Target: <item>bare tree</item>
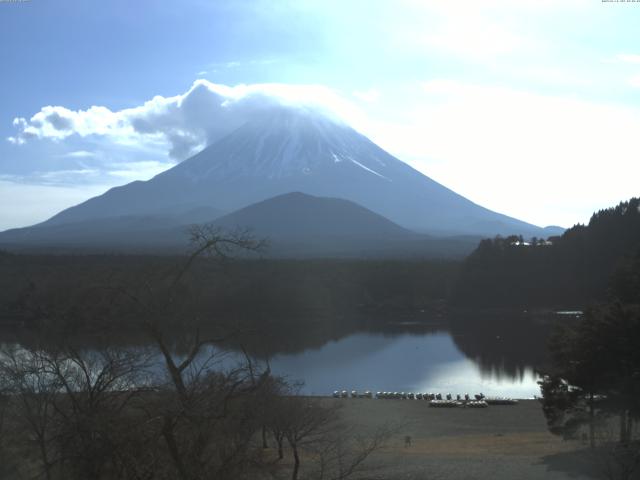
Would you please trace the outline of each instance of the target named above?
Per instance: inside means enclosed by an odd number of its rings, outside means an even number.
[[[309,478],[320,480],[343,480],[362,470],[365,462],[371,454],[383,447],[387,440],[399,429],[384,425],[369,435],[357,434],[354,429],[342,422],[340,414],[341,405],[333,402],[327,402],[322,399],[302,396],[295,393],[300,389],[299,385],[279,394],[270,406],[270,412],[267,418],[268,425],[278,445],[278,458],[283,459],[283,440],[287,441],[293,457],[293,468],[290,477],[295,480],[299,477],[303,458],[307,458],[310,466],[305,469]]]
[[[226,260],[237,252],[260,252],[265,243],[252,237],[246,230],[225,232],[213,226],[193,226],[190,232],[193,250],[183,263],[169,277],[165,288],[159,293],[147,288],[146,298],[124,292],[139,309],[144,328],[161,354],[168,378],[160,392],[165,403],[157,417],[161,423],[160,431],[177,476],[183,480],[195,480],[214,476],[218,478],[234,478],[237,472],[248,465],[247,457],[253,436],[262,423],[256,415],[259,411],[256,393],[263,391],[270,374],[269,368],[257,367],[253,359],[245,354],[244,360],[234,368],[224,370],[220,358],[225,354],[215,347],[239,332],[229,332],[217,337],[202,337],[197,326],[185,355],[177,355],[168,341],[163,319],[177,320],[185,292],[184,281],[199,257],[209,256],[219,260]]]
[[[131,401],[138,395],[138,386],[144,382],[146,366],[146,354],[137,350],[113,349],[79,352],[69,347],[61,351],[44,356],[45,374],[57,378],[61,385],[61,391],[64,395],[55,405],[61,420],[58,436],[63,463],[67,464],[76,478],[99,478],[105,468],[113,462],[113,454],[117,451],[120,438],[119,433]]]
[[[56,398],[61,386],[58,378],[46,374],[46,361],[41,353],[15,348],[3,350],[1,355],[0,372],[6,391],[10,394],[12,402],[7,406],[14,421],[13,430],[23,432],[26,436],[27,443],[35,445],[38,456],[35,467],[47,480],[51,480],[53,469],[59,460],[59,455],[54,446],[57,436],[57,412],[55,406]]]
[[[285,400],[286,396],[291,395],[294,388],[283,379],[276,377],[270,377],[269,382],[265,386],[269,394],[262,397],[260,405],[263,422],[262,431],[261,430],[263,448],[266,448],[266,431],[270,432],[276,444],[278,455],[278,460],[284,459],[284,449],[285,433],[288,423],[288,412],[287,407],[289,402]]]
[[[128,403],[137,393],[137,385],[145,368],[138,353],[121,350],[108,350],[79,352],[68,347],[53,352],[42,349],[14,349],[4,352],[0,364],[0,372],[11,393],[11,412],[15,422],[14,431],[25,436],[28,442],[36,447],[38,472],[48,480],[62,476],[66,478],[100,478],[101,472],[112,463],[119,441],[117,432],[126,424],[123,420]]]
[[[12,443],[15,445],[16,439],[13,434],[15,430],[14,426],[16,419],[10,409],[11,405],[10,401],[14,391],[12,385],[12,379],[5,374],[4,369],[0,369],[0,478],[8,477],[15,470],[14,453],[10,447]],[[3,355],[0,351],[0,359],[3,361],[0,366],[5,362]],[[9,419],[14,420],[9,423]]]
[[[296,395],[282,398],[283,408],[280,409],[281,415],[279,420],[281,424],[281,429],[291,449],[294,460],[294,464],[291,479],[297,480],[301,463],[301,453],[304,448],[321,441],[323,437],[330,431],[337,419],[338,404],[323,405],[315,399]]]
[[[222,478],[234,478],[237,472],[248,465],[247,456],[250,452],[252,438],[261,426],[257,397],[269,377],[269,369],[258,369],[250,358],[233,368],[224,370],[218,360],[220,353],[215,351],[207,352],[203,344],[193,349],[179,364],[165,346],[160,348],[167,351],[165,358],[169,380],[160,393],[169,400],[162,410],[162,436],[178,476],[184,480],[192,480],[211,477]]]
[[[315,470],[312,474],[312,478],[319,480],[343,480],[363,470],[366,460],[375,452],[384,447],[390,438],[398,429],[391,426],[384,426],[377,429],[370,436],[364,436],[354,433],[353,429],[343,425],[339,425],[331,431],[326,433],[322,440],[316,444],[314,451],[315,455]]]

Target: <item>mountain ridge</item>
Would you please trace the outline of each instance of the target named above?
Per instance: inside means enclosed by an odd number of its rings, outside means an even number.
[[[256,203],[204,223],[227,232],[241,230],[258,239],[267,239],[269,246],[261,256],[276,258],[458,258],[470,253],[481,237],[436,238],[410,231],[371,211],[349,200],[313,196],[298,192],[291,192]],[[164,217],[137,216],[133,215],[100,219],[82,220],[72,223],[42,225],[36,228],[17,229],[0,234],[0,246],[11,250],[89,253],[180,253],[189,249],[189,223],[178,224]]]
[[[290,192],[248,206],[216,219],[213,224],[227,229],[249,227],[258,234],[282,237],[303,237],[316,235],[325,236],[329,233],[333,236],[357,236],[376,235],[385,237],[418,236],[414,233],[351,201],[335,198],[313,196],[300,192]],[[333,227],[327,232],[328,226]]]
[[[545,232],[539,227],[486,209],[443,186],[394,157],[348,126],[309,112],[281,109],[270,115],[260,116],[248,122],[187,160],[145,182],[138,181],[112,189],[102,195],[65,210],[43,223],[50,225],[92,218],[130,214],[150,214],[171,209],[177,212],[207,206],[230,212],[284,193],[298,191],[317,196],[347,199],[377,213],[406,228],[420,232],[444,235],[467,234],[489,236],[515,233],[530,236],[542,236]]]

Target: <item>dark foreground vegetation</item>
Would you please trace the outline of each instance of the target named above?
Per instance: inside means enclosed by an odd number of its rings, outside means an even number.
[[[33,298],[24,301],[33,308],[39,308],[39,332],[54,336],[32,346],[7,348],[0,353],[0,478],[93,479],[182,479],[297,478],[302,470],[306,478],[342,479],[356,473],[368,456],[382,445],[390,431],[387,427],[357,437],[341,422],[336,406],[297,395],[297,387],[271,375],[268,363],[257,361],[248,353],[233,367],[221,366],[220,350],[214,347],[226,338],[202,336],[197,320],[200,291],[184,283],[198,258],[209,253],[220,259],[235,249],[256,249],[261,245],[249,237],[220,235],[216,231],[201,230],[194,236],[195,250],[181,265],[152,284],[113,283],[81,293],[88,296],[65,301],[47,295],[48,303],[39,303]],[[148,340],[147,348],[76,348],[72,338],[61,337],[73,326],[73,320],[88,318],[111,319],[115,311],[126,316]],[[176,354],[169,329],[172,323],[190,319],[182,324],[188,332],[182,339],[183,353]],[[232,331],[219,324],[217,334],[229,337],[240,334],[238,325]],[[152,359],[160,357],[162,367],[159,372]],[[285,452],[293,459],[283,463]]]
[[[95,479],[114,479],[297,478],[302,468],[306,478],[342,479],[354,474],[368,456],[383,445],[391,430],[383,427],[365,436],[355,436],[341,420],[338,405],[325,405],[320,400],[296,395],[295,389],[250,360],[225,371],[216,369],[216,358],[212,353],[202,358],[199,344],[194,341],[194,351],[184,359],[167,355],[164,374],[149,372],[144,353],[108,350],[79,353],[70,348],[55,350],[17,350],[3,352],[0,389],[0,478]],[[159,340],[156,347],[165,353],[166,347]],[[292,461],[284,461],[285,452]]]

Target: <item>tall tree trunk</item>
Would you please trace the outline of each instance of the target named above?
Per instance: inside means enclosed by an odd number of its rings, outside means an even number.
[[[594,406],[594,397],[593,393],[590,393],[589,406],[589,415],[590,419],[589,424],[589,436],[590,448],[593,449],[595,448],[595,427],[594,423],[595,419]]]
[[[45,471],[45,476],[46,480],[51,480],[52,477],[51,472],[51,465],[48,458],[47,450],[45,440],[39,439],[39,446],[44,467]]]
[[[185,466],[173,433],[172,419],[165,415],[162,433],[168,448],[169,453],[177,470],[182,480],[192,480]]]
[[[300,464],[300,460],[298,452],[297,445],[293,443],[292,447],[294,459],[294,468],[292,474],[292,480],[297,480],[298,476],[299,468]]]
[[[284,458],[283,447],[283,437],[281,436],[276,436],[276,439],[278,447],[278,456],[279,460],[282,460]]]
[[[263,449],[267,449],[268,448],[267,439],[267,432],[266,425],[263,424],[262,427],[262,447]]]
[[[620,414],[620,443],[624,444],[628,443],[627,420],[627,411],[623,409]]]

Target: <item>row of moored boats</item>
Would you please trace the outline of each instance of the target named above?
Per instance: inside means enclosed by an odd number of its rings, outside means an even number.
[[[374,393],[370,391],[359,392],[355,390],[350,391],[344,390],[337,390],[333,392],[333,398],[354,398],[416,400],[424,400],[429,401],[429,406],[433,407],[446,408],[458,407],[460,406],[474,408],[484,408],[490,405],[514,405],[518,403],[516,399],[504,397],[486,397],[482,393],[473,395],[473,398],[466,394],[462,395],[458,394],[454,396],[450,394],[443,395],[439,393],[387,392],[378,392]]]

